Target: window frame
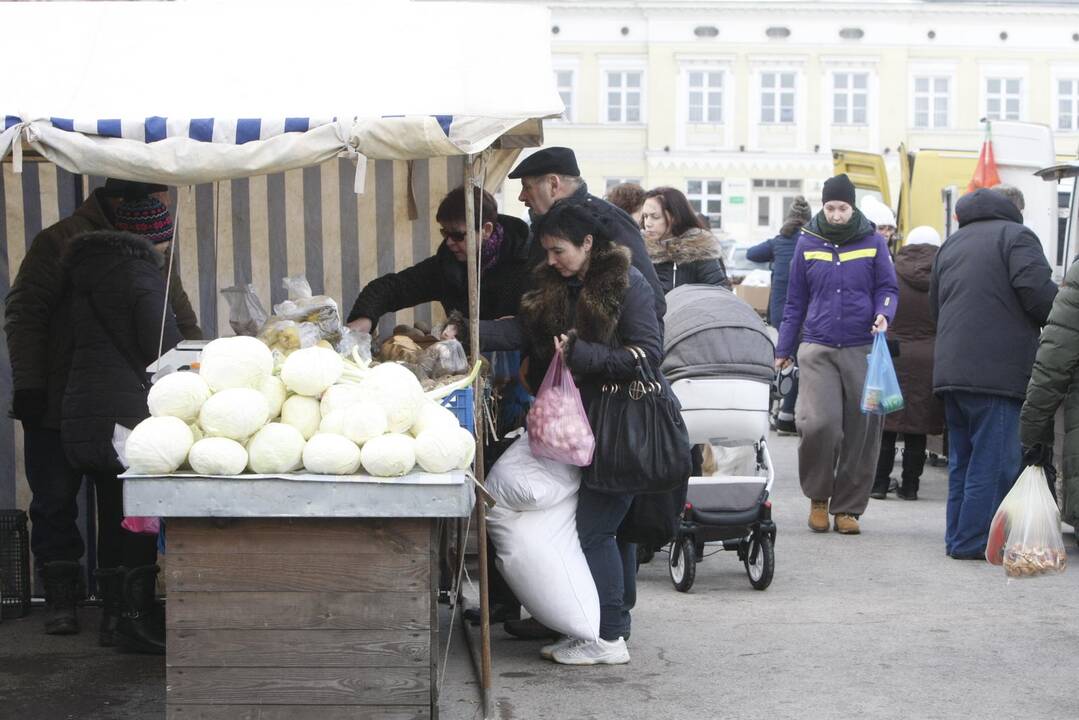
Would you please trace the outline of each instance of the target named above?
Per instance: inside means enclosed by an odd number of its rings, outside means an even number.
[[[832,100],[830,118],[831,124],[848,127],[867,128],[870,124],[872,90],[871,86],[872,80],[870,72],[864,69],[850,68],[844,68],[831,71],[831,91]],[[855,120],[854,115],[855,110],[854,103],[855,94],[864,96],[864,104],[862,108],[863,118],[860,122]],[[847,100],[843,122],[836,120],[836,100],[843,95]],[[862,88],[855,88],[853,84],[855,76],[864,78],[864,84]],[[837,81],[840,76],[846,77],[847,87],[840,89]]]
[[[647,113],[648,93],[647,83],[648,79],[646,60],[641,58],[609,58],[600,60],[598,116],[599,124],[617,126],[637,127],[646,125],[648,121]],[[639,93],[640,97],[639,116],[637,120],[625,120],[625,93],[622,87],[622,120],[610,120],[608,114],[608,94],[611,88],[609,84],[611,73],[635,73],[640,73]]]
[[[1050,81],[1052,83],[1050,115],[1054,132],[1067,133],[1079,133],[1079,68],[1069,68],[1062,71],[1052,73]],[[1070,103],[1071,119],[1070,127],[1064,129],[1060,124],[1060,105],[1062,98],[1060,91],[1060,85],[1063,81],[1071,83]]]
[[[800,72],[794,68],[769,67],[758,70],[757,75],[757,88],[758,92],[757,101],[757,117],[759,124],[766,126],[797,126],[799,122],[799,80]],[[783,93],[782,80],[784,75],[788,75],[792,78],[791,97],[791,119],[787,121],[782,120],[782,97]],[[772,95],[774,99],[773,112],[773,119],[769,120],[764,119],[765,105],[764,101],[766,92]],[[766,89],[764,82],[765,76],[775,76],[776,85]]]
[[[908,72],[908,93],[909,109],[908,122],[910,131],[928,133],[954,130],[956,126],[957,110],[957,94],[956,89],[957,65],[953,63],[911,63]],[[927,119],[929,124],[925,126],[916,125],[917,113],[917,81],[922,78],[929,80]],[[945,97],[947,102],[946,113],[946,126],[935,126],[937,104],[934,98],[939,97],[934,89],[935,81],[945,79],[948,85]]]
[[[707,177],[690,177],[685,179],[685,196],[695,211],[709,216],[713,231],[723,229],[723,218],[725,190],[725,178]],[[719,201],[719,210],[713,220],[713,213],[708,212],[708,203],[713,200]],[[701,190],[697,193],[691,192],[690,185],[695,182],[701,182]],[[719,183],[720,187],[717,194],[710,193],[710,183]]]

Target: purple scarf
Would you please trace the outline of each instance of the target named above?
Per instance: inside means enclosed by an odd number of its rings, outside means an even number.
[[[485,272],[491,268],[496,264],[504,238],[504,230],[501,224],[496,222],[489,238],[483,242],[481,253],[481,272]]]

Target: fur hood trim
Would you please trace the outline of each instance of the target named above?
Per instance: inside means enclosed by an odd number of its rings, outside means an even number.
[[[682,264],[704,260],[716,259],[722,257],[722,248],[717,238],[708,230],[693,228],[679,236],[658,241],[652,241],[645,237],[645,242],[650,258],[655,265],[670,262],[677,264]]]
[[[136,234],[112,230],[88,232],[73,238],[66,250],[63,261],[67,268],[75,268],[92,257],[102,255],[131,258],[151,262],[157,267],[162,267],[164,257],[155,250],[149,241]]]

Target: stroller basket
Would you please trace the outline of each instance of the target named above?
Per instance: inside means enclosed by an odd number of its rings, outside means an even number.
[[[687,495],[687,520],[706,525],[730,526],[747,525],[758,519],[761,505],[768,497],[767,478],[749,477],[703,477],[691,479]]]

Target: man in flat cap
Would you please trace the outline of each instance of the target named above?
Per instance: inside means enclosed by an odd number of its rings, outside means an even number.
[[[586,202],[599,221],[608,231],[613,242],[628,247],[632,255],[632,264],[647,279],[654,291],[656,313],[662,327],[666,306],[664,293],[651,260],[645,248],[640,228],[626,212],[609,202],[590,194],[580,172],[573,150],[565,147],[549,147],[535,152],[524,160],[507,176],[511,179],[520,179],[522,188],[518,199],[529,208],[533,224],[557,202],[569,198]],[[538,241],[532,242],[533,266],[544,261],[544,249]]]
[[[114,229],[114,211],[122,202],[153,197],[167,204],[167,190],[165,186],[109,178],[105,186],[94,191],[74,214],[41,231],[33,240],[6,299],[5,327],[13,376],[14,389],[11,416],[21,421],[23,427],[26,473],[31,492],[30,515],[32,523],[31,544],[37,570],[43,576],[47,608],[44,631],[49,634],[72,634],[78,632],[75,603],[84,544],[77,525],[77,498],[83,475],[67,463],[60,437],[61,404],[71,361],[70,331],[63,301],[68,283],[60,261],[72,239],[90,231]],[[182,335],[187,339],[202,338],[191,304],[174,270],[168,297]]]

